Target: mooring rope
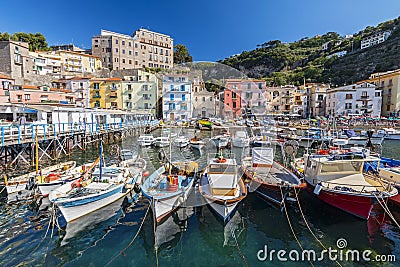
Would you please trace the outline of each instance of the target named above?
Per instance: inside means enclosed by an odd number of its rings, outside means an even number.
[[[156,230],[157,222],[155,213],[154,198],[152,198],[151,205],[153,208],[153,224],[154,240],[155,257],[156,259],[156,267],[158,267],[158,247],[156,245]]]
[[[378,201],[378,202],[380,205],[393,221],[400,230],[400,226],[399,224],[396,220],[392,213],[390,211],[388,207],[383,198],[383,196],[381,200],[380,200],[376,194],[373,194]],[[383,202],[384,204],[381,203]]]
[[[306,219],[301,206],[300,201],[298,197],[298,193],[296,189],[294,188],[296,198],[300,212],[305,223],[308,229],[312,235],[317,241],[324,249],[325,250],[327,250],[326,246],[321,242],[313,232]],[[335,261],[338,265],[342,267],[342,266],[336,259]]]
[[[232,226],[232,222],[230,221],[229,220],[230,231],[231,229],[231,234],[235,242],[235,245],[242,260],[244,264],[244,266],[248,267],[247,261],[246,261],[245,257],[240,248],[234,232],[234,230]]]
[[[124,255],[126,250],[131,246],[139,234],[143,226],[148,213],[150,209],[150,205],[149,205],[144,216],[142,221],[138,229],[138,230],[133,238],[127,246],[117,254],[108,262],[103,266],[107,266],[109,265],[117,258],[121,255]]]
[[[54,212],[53,211],[55,204],[53,204],[52,210],[51,212],[49,221],[48,226],[46,230],[45,234],[38,244],[30,253],[31,254],[35,252],[39,247],[44,240],[47,236],[48,232],[50,228],[50,226],[52,223],[52,217]]]
[[[295,232],[293,227],[292,226],[288,213],[286,206],[286,204],[284,200],[284,197],[281,186],[280,188],[279,186],[281,195],[282,198],[282,201],[284,209],[288,223],[290,227],[292,233],[296,241],[300,248],[301,248],[302,252],[304,252],[304,249],[301,244]],[[308,260],[312,267],[313,266],[314,266],[312,262],[309,260]]]

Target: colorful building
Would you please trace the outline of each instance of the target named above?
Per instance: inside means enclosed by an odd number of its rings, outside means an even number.
[[[379,73],[371,74],[370,78],[367,81],[376,85],[378,88],[382,90],[382,115],[387,116],[395,115],[399,115],[400,113],[400,69],[397,70]]]
[[[64,104],[75,105],[75,97],[71,90],[54,88],[47,86],[42,86],[20,85],[10,85],[9,94],[11,103],[32,104]]]
[[[122,109],[122,84],[121,86],[122,78],[91,78],[90,81],[90,107],[95,108],[103,108]]]
[[[156,117],[157,111],[158,89],[158,80],[155,74],[150,73],[140,70],[135,70],[134,75],[124,76],[122,83],[122,97],[123,109],[128,110],[135,111],[142,114],[151,114]]]
[[[167,120],[186,120],[191,119],[193,112],[193,99],[192,82],[187,74],[172,74],[168,75],[163,75],[163,97],[162,104],[163,118]]]
[[[9,90],[12,84],[13,85],[14,83],[14,79],[11,78],[11,77],[1,74],[0,75],[0,102],[3,103],[10,102],[9,95]]]
[[[228,90],[226,94],[224,94],[224,104],[225,116],[231,116],[234,118],[243,115],[243,116],[250,115],[265,114],[268,107],[268,103],[266,97],[266,82],[262,80],[242,79],[227,79],[225,85],[226,90]],[[238,101],[238,95],[240,99],[240,104]],[[242,108],[242,111],[237,110]]]
[[[365,115],[374,117],[378,117],[381,115],[382,99],[382,90],[377,88],[374,84],[365,82],[360,82],[360,83],[344,86],[336,88],[331,88],[327,90],[326,110],[326,114],[330,116],[357,115]]]

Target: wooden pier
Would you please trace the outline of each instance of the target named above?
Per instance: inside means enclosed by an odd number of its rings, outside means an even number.
[[[55,160],[64,155],[68,155],[75,149],[86,150],[89,145],[98,146],[101,139],[105,144],[109,144],[117,142],[128,136],[134,136],[150,132],[158,127],[160,121],[124,121],[126,122],[101,124],[95,123],[68,123],[46,124],[14,125],[0,126],[0,169],[4,172],[11,167],[15,167],[21,164],[32,166],[35,161],[35,146],[38,145],[39,155],[39,162],[43,159]]]

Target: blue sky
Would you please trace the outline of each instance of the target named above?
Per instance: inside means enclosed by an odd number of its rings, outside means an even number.
[[[142,27],[168,34],[174,38],[175,44],[182,43],[187,46],[194,60],[213,61],[247,50],[255,49],[257,44],[276,39],[286,42],[290,42],[302,38],[333,31],[343,35],[355,33],[369,25],[376,25],[380,22],[398,17],[400,13],[400,0],[337,0],[333,1],[315,0],[224,0],[180,1],[176,0],[158,1],[151,0],[99,1],[72,0],[68,1],[21,1],[5,1],[1,4],[0,31],[12,33],[20,31],[31,32],[40,32],[45,35],[49,44],[61,44],[73,42],[75,45],[87,48],[91,47],[91,37],[100,33],[101,28],[128,34],[133,33],[137,28]]]

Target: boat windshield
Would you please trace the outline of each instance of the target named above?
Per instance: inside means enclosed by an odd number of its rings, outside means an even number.
[[[346,161],[342,162],[326,162],[322,164],[320,173],[327,173],[346,172],[354,172],[359,173],[361,170],[363,165],[361,161]]]
[[[210,174],[215,173],[234,174],[236,170],[235,165],[217,164],[212,164],[211,166],[210,164],[209,172]]]

